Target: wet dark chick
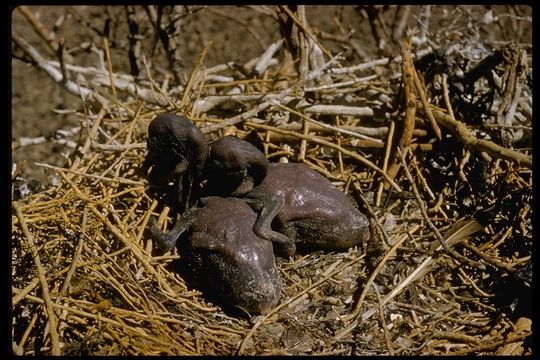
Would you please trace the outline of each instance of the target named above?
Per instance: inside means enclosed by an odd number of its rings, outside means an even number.
[[[363,243],[370,238],[369,221],[353,204],[345,194],[333,186],[329,180],[305,165],[296,163],[282,164],[269,164],[265,177],[249,191],[244,190],[239,193],[245,194],[244,199],[260,214],[254,226],[255,233],[261,237],[273,241],[276,245],[276,254],[283,256],[292,256],[296,250],[296,246],[311,250],[344,250]],[[217,146],[221,140],[213,144],[208,162],[226,164],[221,159],[225,158],[230,159],[243,140],[234,138],[227,140],[227,147]],[[208,178],[208,186],[216,188],[226,175],[225,170],[221,176],[214,173],[215,178]],[[255,153],[261,153],[257,148],[243,144],[243,148]],[[252,158],[258,158],[253,153]]]
[[[208,152],[208,146],[204,135],[193,123],[183,116],[171,114],[161,114],[152,120],[148,128],[147,148],[148,152],[142,167],[144,172],[150,171],[148,178],[150,183],[154,185],[166,186],[170,182],[174,183],[174,193],[177,202],[178,210],[183,211],[189,207],[194,180],[197,179],[204,167]]]
[[[200,207],[191,208],[180,218],[169,233],[163,234],[155,225],[155,220],[152,220],[150,228],[152,236],[164,250],[171,250],[179,240],[181,255],[185,259],[190,276],[196,286],[211,297],[215,298],[226,308],[239,308],[252,315],[267,313],[279,300],[281,289],[281,283],[276,266],[271,242],[258,237],[253,230],[257,215],[243,200],[236,198],[207,197],[200,200]]]
[[[204,178],[209,179],[206,191],[211,195],[230,196],[242,196],[248,193],[252,188],[260,183],[266,175],[269,163],[264,154],[250,143],[231,136],[225,136],[216,141],[210,148],[210,152],[204,172]]]

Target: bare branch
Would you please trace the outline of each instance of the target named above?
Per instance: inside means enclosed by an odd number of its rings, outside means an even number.
[[[94,92],[88,88],[80,85],[70,80],[66,80],[63,84],[64,77],[61,72],[54,67],[41,56],[41,54],[14,31],[12,33],[12,38],[18,46],[22,48],[38,65],[43,70],[57,83],[62,83],[67,90],[71,93],[82,98],[85,101],[94,99],[98,101],[103,105],[107,105],[108,101],[100,95]]]

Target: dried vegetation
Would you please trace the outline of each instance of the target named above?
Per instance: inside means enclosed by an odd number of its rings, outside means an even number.
[[[13,57],[31,63],[82,101],[74,111],[81,126],[38,141],[57,141],[73,148],[64,167],[40,164],[58,177],[57,185],[31,195],[23,191],[27,185],[20,163],[13,167],[12,240],[12,351],[17,354],[257,354],[398,355],[531,354],[532,201],[531,106],[531,9],[524,7],[477,7],[399,6],[333,7],[336,33],[318,29],[310,18],[310,7],[130,7],[85,8],[69,7],[64,15],[94,34],[91,40],[75,45],[41,23],[33,7],[17,8],[42,41],[31,43],[15,27],[12,36]],[[248,319],[229,316],[184,282],[172,266],[182,254],[156,255],[145,228],[151,214],[167,221],[168,206],[148,195],[147,183],[138,171],[144,157],[147,124],[162,111],[186,114],[212,140],[229,133],[261,145],[270,161],[303,162],[320,172],[353,197],[373,221],[373,241],[344,253],[311,253],[277,261],[284,284],[280,304],[267,315]],[[256,58],[206,65],[215,43],[208,41],[191,66],[186,65],[183,26],[216,13],[226,22],[238,21],[250,38],[264,38],[268,45]],[[236,12],[276,24],[281,32],[271,40],[248,20],[234,20]],[[365,24],[366,33],[350,32],[341,16],[346,12]],[[30,146],[32,138],[14,139],[13,147]],[[97,25],[99,18],[107,24],[107,31]],[[90,66],[88,56],[99,60]]]

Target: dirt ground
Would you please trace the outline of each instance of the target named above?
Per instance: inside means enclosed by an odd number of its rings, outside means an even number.
[[[103,121],[93,135],[104,145],[111,139],[136,146],[145,142],[145,127],[158,110],[154,103],[138,102],[121,92],[128,116],[121,117],[111,105],[106,112],[72,94],[43,71],[12,40],[12,161],[23,168],[16,186],[32,182],[34,197],[16,188],[17,208],[12,212],[13,242],[14,353],[20,354],[50,354],[55,345],[50,332],[45,296],[28,240],[28,231],[34,236],[59,319],[64,354],[247,354],[288,355],[292,354],[351,355],[532,354],[530,327],[532,257],[532,171],[496,157],[487,163],[449,136],[438,141],[418,111],[414,139],[432,151],[417,151],[414,176],[435,225],[447,239],[452,225],[479,213],[488,224],[472,237],[466,236],[453,256],[442,255],[428,272],[382,306],[382,296],[390,293],[433,252],[436,237],[417,205],[409,181],[401,171],[395,179],[406,191],[395,195],[385,188],[381,208],[374,205],[380,174],[355,161],[355,154],[380,164],[384,154],[383,146],[362,145],[365,140],[311,126],[313,137],[326,139],[327,143],[309,143],[306,160],[355,199],[361,208],[373,206],[392,239],[367,249],[359,247],[346,252],[301,254],[292,259],[277,259],[283,280],[282,307],[269,318],[240,319],[220,310],[168,270],[176,255],[156,256],[144,230],[149,217],[160,213],[166,224],[167,213],[146,195],[137,171],[146,150],[138,146],[119,155],[90,147],[86,117]],[[425,38],[421,38],[425,7],[415,6],[327,6],[305,6],[311,32],[332,55],[345,50],[340,65],[346,67],[401,55],[404,32],[396,30],[404,12],[408,12],[403,28],[416,29],[415,50],[456,48],[456,54],[478,54],[471,64],[511,42],[532,59],[532,9],[527,6],[432,6]],[[130,61],[128,12],[133,9],[141,39],[140,58],[146,60],[154,82],[170,89],[176,101],[181,95],[163,46],[147,19],[156,8],[113,6],[29,6],[12,12],[12,34],[36,49],[47,60],[58,59],[44,39],[50,32],[53,42],[64,44],[64,62],[87,69],[104,67],[104,37],[109,43],[113,73],[129,75],[149,89],[152,85],[143,63]],[[189,84],[195,69],[233,63],[224,73],[234,80],[204,80],[197,90],[207,98],[247,84],[246,95],[281,92],[280,84],[293,87],[297,80],[283,49],[278,52],[276,65],[260,79],[249,79],[243,66],[284,36],[273,7],[227,6],[181,6],[176,35],[182,86]],[[373,114],[369,120],[329,115],[309,115],[323,123],[361,128],[389,126],[391,120],[401,124],[405,114],[400,61],[344,77],[335,76],[336,86],[375,73],[374,80],[333,91],[305,92],[307,101],[339,100],[340,104],[371,107]],[[301,151],[301,140],[282,129],[301,135],[302,129],[292,122],[278,129],[281,112],[273,108],[253,116],[258,122],[233,130],[265,143],[267,157],[295,159]],[[200,114],[196,124],[207,128],[258,105],[257,100],[241,99]],[[529,156],[531,152],[531,119],[524,100],[519,103],[521,138],[510,146]],[[75,169],[79,174],[75,183],[34,162]],[[374,284],[354,316],[354,308],[371,274],[377,274]],[[442,90],[430,85],[431,101],[442,98]],[[419,72],[443,60],[436,59],[415,66]],[[115,92],[103,86],[95,92],[111,99]],[[523,98],[528,98],[533,76],[523,86]],[[483,107],[497,93],[489,93],[476,106]],[[174,300],[164,289],[164,283],[178,292]],[[383,257],[400,240],[402,245],[388,258]],[[476,109],[456,108],[460,117]],[[477,92],[496,85],[486,80]],[[80,125],[85,131],[64,135]],[[345,156],[335,149],[353,149]],[[267,125],[278,131],[270,137]],[[491,140],[502,143],[495,131]],[[207,47],[203,65],[198,62]],[[364,322],[360,316],[373,311]],[[369,199],[363,204],[359,192]],[[85,146],[89,154],[79,152]]]

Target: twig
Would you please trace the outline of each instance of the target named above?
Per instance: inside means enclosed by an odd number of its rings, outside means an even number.
[[[105,107],[102,107],[96,116],[93,123],[92,128],[88,130],[88,136],[80,152],[82,154],[86,154],[90,148],[92,142],[92,138],[95,138],[98,131],[101,123],[107,112]],[[78,157],[74,159],[74,160],[69,169],[70,171],[74,171],[79,165],[82,160],[82,157]],[[88,125],[89,122],[88,115],[86,115],[86,124]]]
[[[261,318],[252,328],[245,337],[238,348],[237,355],[242,355],[244,351],[248,341],[253,335],[258,327],[268,318],[272,315],[276,313],[281,309],[286,306],[290,304],[308,292],[324,283],[325,282],[335,275],[343,271],[343,270],[359,261],[363,257],[359,257],[354,259],[339,267],[337,267],[338,263],[337,262],[333,263],[334,269],[326,269],[327,275],[323,277],[319,280],[306,288],[287,301],[282,303],[273,309],[268,313]]]
[[[385,155],[383,160],[383,164],[382,171],[387,173],[389,159],[390,157],[393,140],[394,131],[395,127],[395,122],[391,120],[388,132],[388,136],[386,141],[385,150]],[[379,208],[380,204],[381,198],[384,187],[384,183],[380,181],[378,188],[375,205]]]
[[[475,337],[460,333],[451,332],[443,331],[438,331],[433,333],[432,338],[437,339],[445,339],[459,342],[464,343],[471,343],[475,345],[479,345],[479,339],[475,338]]]
[[[402,191],[399,185],[392,180],[386,173],[382,171],[379,167],[369,160],[355,152],[347,150],[331,142],[327,141],[317,138],[279,129],[274,127],[265,125],[252,123],[246,123],[246,126],[263,129],[265,130],[293,136],[326,146],[337,150],[348,156],[357,160],[363,164],[374,170],[378,173],[395,189],[399,192]]]
[[[397,63],[402,61],[402,56],[400,55],[393,58],[383,58],[360,64],[342,68],[334,68],[327,71],[327,73],[332,74],[350,74],[371,69],[379,65],[386,65],[391,62]],[[421,57],[432,52],[432,49],[424,49],[416,53],[416,57]]]
[[[307,21],[305,14],[305,5],[297,5],[296,8],[297,18],[288,8],[288,6],[282,6],[282,8],[289,16],[303,31],[297,31],[298,40],[299,44],[298,65],[299,70],[298,75],[298,80],[301,81],[305,79],[309,71],[309,61],[310,49],[308,35],[306,30],[308,26]],[[303,95],[302,93],[299,95]]]
[[[420,180],[425,190],[432,200],[435,200],[436,198],[428,183],[426,179],[422,174],[422,172],[419,166],[417,161],[413,161],[415,162],[412,162],[412,165],[416,171],[417,176]]]
[[[80,260],[81,253],[83,246],[83,237],[79,237],[77,245],[69,269],[64,280],[64,282],[59,292],[59,295],[57,299],[56,304],[61,298],[65,297],[75,271]],[[85,206],[83,214],[83,222],[81,225],[81,231],[83,232],[85,231],[87,215],[87,209]]]
[[[26,18],[30,24],[31,24],[35,31],[45,42],[52,54],[57,54],[58,45],[55,41],[55,35],[49,31],[43,25],[33,14],[28,8],[28,7],[23,5],[16,8],[26,17]]]
[[[66,82],[68,79],[68,74],[66,70],[64,58],[65,57],[65,53],[64,49],[65,41],[63,37],[61,37],[58,42],[58,48],[56,53],[60,64],[60,69],[63,77],[62,84]]]
[[[65,138],[70,137],[76,135],[80,132],[81,128],[80,126],[65,130],[63,129],[58,129],[54,131],[54,133],[47,136],[40,136],[31,138],[29,137],[22,137],[13,140],[12,145],[12,149],[17,149],[23,147],[44,143],[48,141],[64,145],[70,148],[77,148],[77,142]]]
[[[505,70],[502,79],[503,87],[502,91],[504,92],[497,111],[496,120],[499,125],[512,125],[514,119],[516,114],[516,110],[521,93],[522,84],[525,80],[527,65],[527,53],[522,47],[515,43],[511,43],[496,52],[501,54],[502,59],[505,63]],[[512,144],[513,134],[508,128],[500,128],[503,145],[508,146]]]
[[[305,160],[305,156],[307,149],[307,141],[304,137],[301,141],[300,145],[299,156],[298,158],[300,162],[304,161]],[[302,120],[302,134],[307,137],[308,133],[309,135],[310,124],[304,117]]]
[[[346,81],[342,81],[337,83],[325,84],[319,85],[312,87],[307,87],[303,90],[306,92],[312,92],[324,90],[334,89],[344,87],[353,86],[359,84],[366,83],[370,81],[378,78],[379,77],[378,73],[364,77],[355,79],[355,80]]]
[[[401,133],[401,137],[399,140],[399,145],[402,149],[406,149],[410,145],[415,125],[416,105],[416,96],[414,92],[415,84],[414,66],[411,51],[410,39],[401,43],[403,56],[402,65],[402,72],[403,90],[405,98],[405,118]],[[396,152],[396,160],[398,160]]]
[[[325,54],[326,55],[331,58],[332,54],[325,48],[324,48],[316,38],[304,25],[291,11],[287,6],[280,6],[280,7],[293,21],[303,32],[306,35],[310,37]]]
[[[447,74],[443,74],[442,77],[443,96],[446,108],[449,115],[454,121],[455,119],[452,107],[449,96],[448,81],[447,82],[448,76]]]
[[[93,314],[87,311],[81,310],[77,307],[68,306],[59,304],[54,304],[53,302],[53,306],[59,310],[66,311],[80,316],[87,317],[91,319],[103,322],[117,327],[123,329],[127,327],[125,323],[122,322],[120,318],[114,320],[100,313],[96,314]],[[148,340],[160,342],[163,346],[167,345],[164,340],[158,339],[154,336],[149,335],[144,331],[137,331],[137,328],[131,328],[137,335],[142,337]],[[43,303],[43,300],[38,297],[30,295],[28,295],[24,298],[39,303]]]
[[[521,341],[526,339],[532,335],[532,331],[527,332],[516,336],[511,338],[495,342],[490,344],[480,345],[475,347],[462,350],[453,352],[448,355],[461,355],[474,354],[478,355],[481,352],[491,350],[495,350],[500,347],[507,344],[516,342]]]
[[[505,336],[510,339],[519,334],[526,332],[531,332],[532,324],[532,319],[524,317],[520,317],[515,323],[511,332]],[[496,355],[523,355],[523,342],[519,342],[511,345],[506,345],[496,351]]]
[[[392,32],[392,39],[397,42],[398,41],[403,37],[403,34],[405,29],[407,25],[407,21],[409,17],[410,13],[411,5],[405,5],[401,6],[400,4],[398,11],[398,13],[400,16],[396,23]]]
[[[317,105],[309,105],[301,109],[307,113],[311,113],[327,115],[342,115],[347,116],[366,117],[371,118],[374,113],[371,107],[344,106],[342,105],[324,105],[321,104]]]
[[[146,149],[146,144],[144,143],[119,144],[106,144],[92,143],[91,147],[94,149],[108,151],[112,151],[119,152],[128,150],[141,149]]]
[[[116,89],[123,91],[136,98],[153,104],[157,104],[161,106],[165,106],[170,105],[166,95],[151,90],[136,84],[135,85],[135,80],[132,76],[124,74],[117,74],[113,73],[113,78]],[[84,67],[67,64],[65,64],[66,70],[75,72],[86,75],[90,75],[94,76],[90,80],[93,84],[102,85],[107,87],[111,87],[111,81],[108,72],[92,67]],[[60,63],[56,61],[45,61],[47,65],[57,68],[61,67]]]
[[[339,17],[333,17],[333,20],[341,35],[330,33],[330,34],[323,31],[322,30],[319,34],[321,38],[325,39],[325,38],[349,44],[350,46],[362,61],[369,59],[369,57],[364,49],[363,44],[359,43],[359,41],[355,39],[351,36],[352,34],[347,31],[342,24]]]
[[[120,116],[120,111],[118,103],[119,103],[118,98],[116,93],[116,89],[113,76],[112,62],[109,45],[108,40],[105,36],[103,39],[103,46],[104,48],[107,65],[107,67],[112,94],[116,105],[117,111],[118,116]]]
[[[410,40],[405,40],[401,42],[402,58],[402,78],[404,98],[405,115],[403,123],[400,130],[401,134],[397,145],[403,149],[407,149],[410,145],[412,141],[412,136],[415,126],[416,104],[416,96],[413,90],[414,88],[414,71],[411,53]],[[399,156],[396,150],[394,150],[392,163],[389,167],[387,173],[393,180],[396,176],[400,166]]]
[[[372,286],[375,279],[389,259],[393,256],[396,251],[401,245],[403,242],[409,238],[409,234],[415,232],[418,227],[417,226],[401,236],[392,247],[388,250],[384,256],[379,262],[376,268],[372,272],[369,278],[365,283],[361,294],[353,308],[353,310],[350,314],[343,318],[344,321],[354,320],[354,321],[358,320],[363,301],[369,290]]]
[[[403,152],[398,148],[397,150],[401,158],[401,160],[405,174],[408,179],[410,183],[418,205],[423,216],[428,226],[435,234],[437,239],[440,243],[446,252],[451,255],[457,260],[461,262],[465,262],[471,266],[485,271],[485,265],[470,259],[458,253],[454,249],[450,248],[445,240],[428,216],[426,207],[423,202],[417,188],[413,178],[408,169],[405,158],[405,152]]]
[[[413,38],[413,44],[418,45],[424,44],[428,39],[427,34],[431,17],[431,5],[424,5],[421,7],[420,14],[418,20],[420,27],[420,35]]]
[[[275,20],[277,20],[277,17],[275,12],[268,7],[270,6],[262,5],[244,5],[246,8],[250,10],[261,14],[265,16],[269,16]]]
[[[257,105],[251,109],[241,114],[223,121],[224,122],[201,129],[205,133],[209,133],[240,123],[273,105],[279,102],[296,89],[294,87],[290,87],[275,95],[267,95],[262,98],[263,102]],[[302,86],[306,83],[319,76],[329,67],[333,64],[340,58],[341,54],[335,56],[322,67],[311,72],[304,81],[298,84],[298,86]]]
[[[417,268],[413,271],[387,294],[382,301],[383,305],[395,297],[410,284],[431,271],[438,258],[431,256],[427,256]],[[446,242],[450,245],[454,245],[481,229],[481,226],[475,221],[463,219],[459,221],[445,233]],[[377,307],[375,306],[360,315],[358,311],[355,311],[355,319],[342,329],[337,332],[332,340],[339,340],[350,332],[362,322],[370,318],[377,313]],[[435,240],[430,247],[434,251],[438,251],[442,250],[443,246],[439,244],[438,240]],[[372,275],[374,278],[375,270]],[[349,315],[347,319],[352,318]]]
[[[198,60],[197,64],[193,70],[185,87],[183,93],[180,104],[180,107],[186,107],[189,97],[190,92],[195,85],[195,79],[203,65],[206,56],[209,50],[213,43],[211,40],[205,47],[201,53]]]
[[[33,236],[27,228],[26,221],[18,203],[14,201],[13,206],[16,212],[22,230],[28,243],[28,246],[32,254],[32,257],[36,266],[37,271],[43,294],[43,298],[48,316],[49,320],[49,328],[52,345],[52,355],[61,355],[59,342],[57,317],[54,311],[53,304],[49,290],[49,286],[47,282],[46,274],[40,259],[40,256],[37,250],[37,245],[34,243]]]
[[[117,238],[121,240],[124,245],[129,248],[137,260],[141,262],[145,268],[151,275],[155,276],[158,281],[164,288],[164,290],[170,294],[170,296],[174,297],[175,292],[171,289],[167,282],[163,279],[161,273],[157,272],[153,266],[148,263],[147,256],[143,256],[142,251],[138,246],[134,244],[129,240],[104,216],[94,207],[94,205],[89,203],[88,206],[93,213],[98,217]]]
[[[255,66],[252,72],[255,76],[261,76],[266,70],[268,68],[275,53],[277,51],[281,48],[284,39],[281,39],[276,42],[270,45],[266,50],[260,57]]]
[[[423,306],[400,302],[395,300],[389,302],[398,307],[419,312],[430,315],[430,319],[433,318],[433,319],[437,318],[441,313],[437,311],[432,311]],[[485,327],[489,322],[488,318],[480,322],[460,319],[458,318],[446,317],[447,320],[454,323],[471,327],[476,327],[480,328]]]
[[[434,117],[428,102],[424,86],[415,68],[413,62],[411,62],[411,70],[413,74],[414,78],[414,83],[418,94],[420,98],[425,110],[431,126],[434,131],[436,136],[438,140],[441,140],[442,138],[441,132]]]
[[[91,174],[84,173],[69,169],[55,166],[47,164],[35,162],[34,165],[58,171],[61,171],[74,174],[85,177],[92,178],[100,180],[120,183],[130,185],[137,185],[144,186],[147,184],[143,182],[139,182],[123,178],[112,178]]]
[[[487,293],[478,287],[472,278],[466,274],[462,268],[458,268],[458,270],[461,276],[466,279],[469,284],[473,287],[480,296],[487,297],[492,297],[495,295]]]
[[[74,82],[70,80],[67,80],[63,83],[64,77],[62,73],[52,66],[43,58],[40,53],[16,33],[18,32],[12,31],[12,38],[18,46],[36,62],[40,68],[48,74],[55,82],[63,84],[65,88],[71,93],[84,99],[94,99],[100,102],[105,107],[109,102],[102,96],[83,86],[79,86]]]
[[[384,228],[381,224],[378,217],[368,202],[363,195],[362,190],[357,179],[353,184],[355,192],[358,196],[364,205],[364,208],[368,211],[369,215],[375,222],[379,230],[382,235],[385,242],[388,247],[392,246],[390,238]]]
[[[376,295],[378,304],[379,311],[379,315],[381,322],[381,327],[382,327],[385,340],[385,344],[386,344],[389,355],[393,356],[395,353],[394,348],[393,350],[391,339],[384,315],[383,304],[382,306],[380,294],[377,288],[373,283],[372,286]]]
[[[151,95],[152,93],[152,97],[158,100],[158,96],[162,96],[162,99],[165,99],[166,103],[161,105],[163,106],[168,105],[172,107],[175,107],[175,102],[168,96],[164,92],[159,85],[155,82],[153,78],[148,64],[145,56],[143,56],[143,63],[145,67],[146,73],[151,85],[150,90]],[[156,88],[157,90],[160,93],[156,93]]]
[[[238,102],[258,100],[270,95],[278,95],[270,93],[265,95],[263,94],[240,94],[218,95],[214,95],[208,96],[202,99],[197,99],[194,103],[193,107],[191,111],[194,115],[196,114],[205,113],[211,110],[216,106],[229,101],[234,101]],[[290,96],[286,96],[283,98],[283,102],[288,102],[294,99]]]
[[[288,106],[279,103],[277,106],[298,116],[308,121],[313,125],[309,127],[313,131],[338,133],[361,139],[369,140],[382,145],[382,141],[376,138],[383,137],[387,133],[388,127],[379,127],[347,126],[343,126],[337,127],[314,119],[300,112],[295,110]],[[302,128],[302,124],[294,123],[290,123],[282,125],[278,125],[278,128],[285,130],[299,130]],[[264,124],[264,121],[260,122]]]
[[[21,290],[14,296],[12,298],[11,303],[12,307],[16,305],[18,303],[39,284],[40,284],[40,280],[39,276],[35,278],[26,286]],[[11,288],[14,289],[14,287]]]
[[[485,254],[485,253],[474,246],[470,244],[464,242],[463,246],[481,258],[486,262],[496,267],[501,268],[505,270],[510,272],[514,272],[516,270],[513,264],[509,264],[504,262],[500,260],[489,256]]]
[[[168,23],[162,24],[164,12],[164,5],[157,5],[157,14],[153,6],[144,6],[155,32],[152,54],[154,51],[158,40],[162,43],[169,66],[178,85],[183,85],[184,81],[182,72],[184,67],[182,58],[179,50],[180,48],[177,43],[175,37],[177,28],[176,21],[173,21],[169,15],[168,18]]]
[[[33,328],[38,318],[38,313],[34,313],[31,320],[24,333],[20,340],[19,344],[15,345],[14,343],[14,351],[15,355],[21,356],[24,355],[24,343],[25,343]]]
[[[530,169],[532,168],[532,157],[511,149],[506,148],[496,144],[491,141],[483,139],[479,139],[472,135],[465,124],[457,120],[455,120],[437,108],[433,109],[433,114],[437,122],[458,137],[460,141],[464,144],[466,148],[487,153],[492,156],[517,163],[518,165],[522,165]]]
[[[127,36],[129,43],[129,48],[128,53],[130,64],[130,73],[134,76],[138,76],[142,68],[140,63],[141,51],[141,36],[139,30],[139,24],[137,20],[136,11],[134,6],[125,5],[125,10],[129,32]]]

